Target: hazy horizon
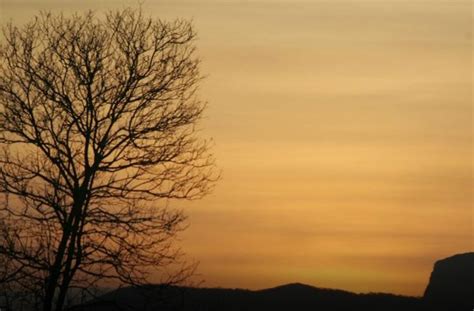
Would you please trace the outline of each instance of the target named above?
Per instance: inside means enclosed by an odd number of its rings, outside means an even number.
[[[192,18],[198,35],[196,43],[205,78],[199,93],[200,98],[208,102],[208,108],[200,125],[203,135],[213,138],[215,155],[222,177],[212,194],[202,200],[189,203],[178,202],[171,205],[185,210],[190,227],[182,234],[180,244],[189,258],[200,261],[197,279],[202,278],[205,286],[239,287],[256,289],[294,282],[358,292],[387,292],[421,296],[435,260],[473,250],[472,201],[473,178],[472,109],[472,1],[417,0],[359,1],[355,0],[255,1],[147,1],[142,3],[144,13],[159,18]],[[82,2],[51,0],[26,1],[0,0],[0,18],[2,24],[11,19],[19,23],[31,19],[40,9],[66,12],[93,9],[99,14],[108,9],[138,7],[139,1],[88,1]]]

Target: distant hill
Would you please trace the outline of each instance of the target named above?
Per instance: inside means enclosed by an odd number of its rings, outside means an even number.
[[[435,266],[425,293],[424,297],[411,297],[380,293],[358,294],[341,290],[319,288],[299,283],[289,284],[267,289],[253,291],[241,289],[207,288],[201,288],[151,285],[118,289],[85,304],[73,307],[68,311],[150,311],[155,310],[198,311],[237,310],[254,311],[270,310],[274,311],[287,310],[320,310],[337,311],[341,310],[426,311],[437,311],[441,310],[458,311],[473,311],[473,277],[474,253],[468,253],[454,256],[437,262]]]
[[[254,291],[239,289],[175,287],[146,286],[120,289],[105,295],[94,301],[71,309],[71,311],[116,311],[120,310],[127,311],[138,310],[142,311],[163,310],[205,310],[209,311],[234,310],[317,310],[385,310],[389,311],[412,310],[420,310],[421,298],[398,296],[390,294],[357,294],[345,291],[318,288],[303,284],[295,283],[262,290]]]

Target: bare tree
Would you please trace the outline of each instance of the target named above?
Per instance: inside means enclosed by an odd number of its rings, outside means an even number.
[[[8,273],[4,272],[4,285],[8,282],[35,297],[40,297],[41,310],[62,310],[69,288],[91,286],[108,279],[118,284],[140,284],[146,282],[154,269],[160,270],[177,261],[180,253],[173,242],[176,235],[183,227],[184,216],[181,211],[169,208],[168,203],[176,199],[197,199],[208,193],[215,179],[212,157],[209,153],[207,142],[196,137],[196,123],[202,115],[204,105],[195,95],[200,78],[194,44],[195,34],[190,23],[183,20],[167,22],[146,17],[139,11],[127,10],[106,13],[104,20],[97,18],[92,12],[68,17],[43,13],[33,21],[21,27],[10,24],[3,29],[5,39],[0,48],[0,187],[5,199],[0,206],[3,233],[0,248],[0,257],[8,261]],[[177,282],[188,276],[185,269],[168,275],[167,282]]]

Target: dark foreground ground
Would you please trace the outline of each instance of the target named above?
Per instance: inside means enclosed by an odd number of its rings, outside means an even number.
[[[410,297],[379,293],[357,294],[341,290],[323,289],[298,283],[285,285],[267,289],[254,291],[238,289],[176,287],[153,285],[123,288],[111,292],[87,303],[73,307],[69,311],[132,311],[179,310],[183,311],[194,310],[260,310],[359,310],[404,311],[416,310],[429,311],[427,310],[472,311],[474,306],[474,253],[467,253],[453,256],[436,262],[427,287],[423,297]]]

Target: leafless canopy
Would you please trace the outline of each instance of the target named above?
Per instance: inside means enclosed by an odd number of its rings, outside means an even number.
[[[213,164],[206,142],[197,138],[195,127],[205,107],[194,95],[200,78],[193,40],[196,36],[190,23],[182,20],[167,22],[144,17],[140,11],[126,10],[107,13],[104,19],[97,18],[92,12],[66,17],[62,15],[43,14],[21,28],[11,24],[4,28],[4,39],[0,49],[0,189],[6,199],[0,203],[1,231],[0,255],[9,266],[0,277],[22,290],[35,290],[43,310],[62,310],[68,288],[86,286],[98,280],[112,279],[120,283],[134,284],[145,282],[151,268],[161,268],[175,261],[178,255],[172,244],[175,234],[183,228],[184,214],[167,206],[172,199],[197,199],[208,193],[215,177],[212,171]]]

